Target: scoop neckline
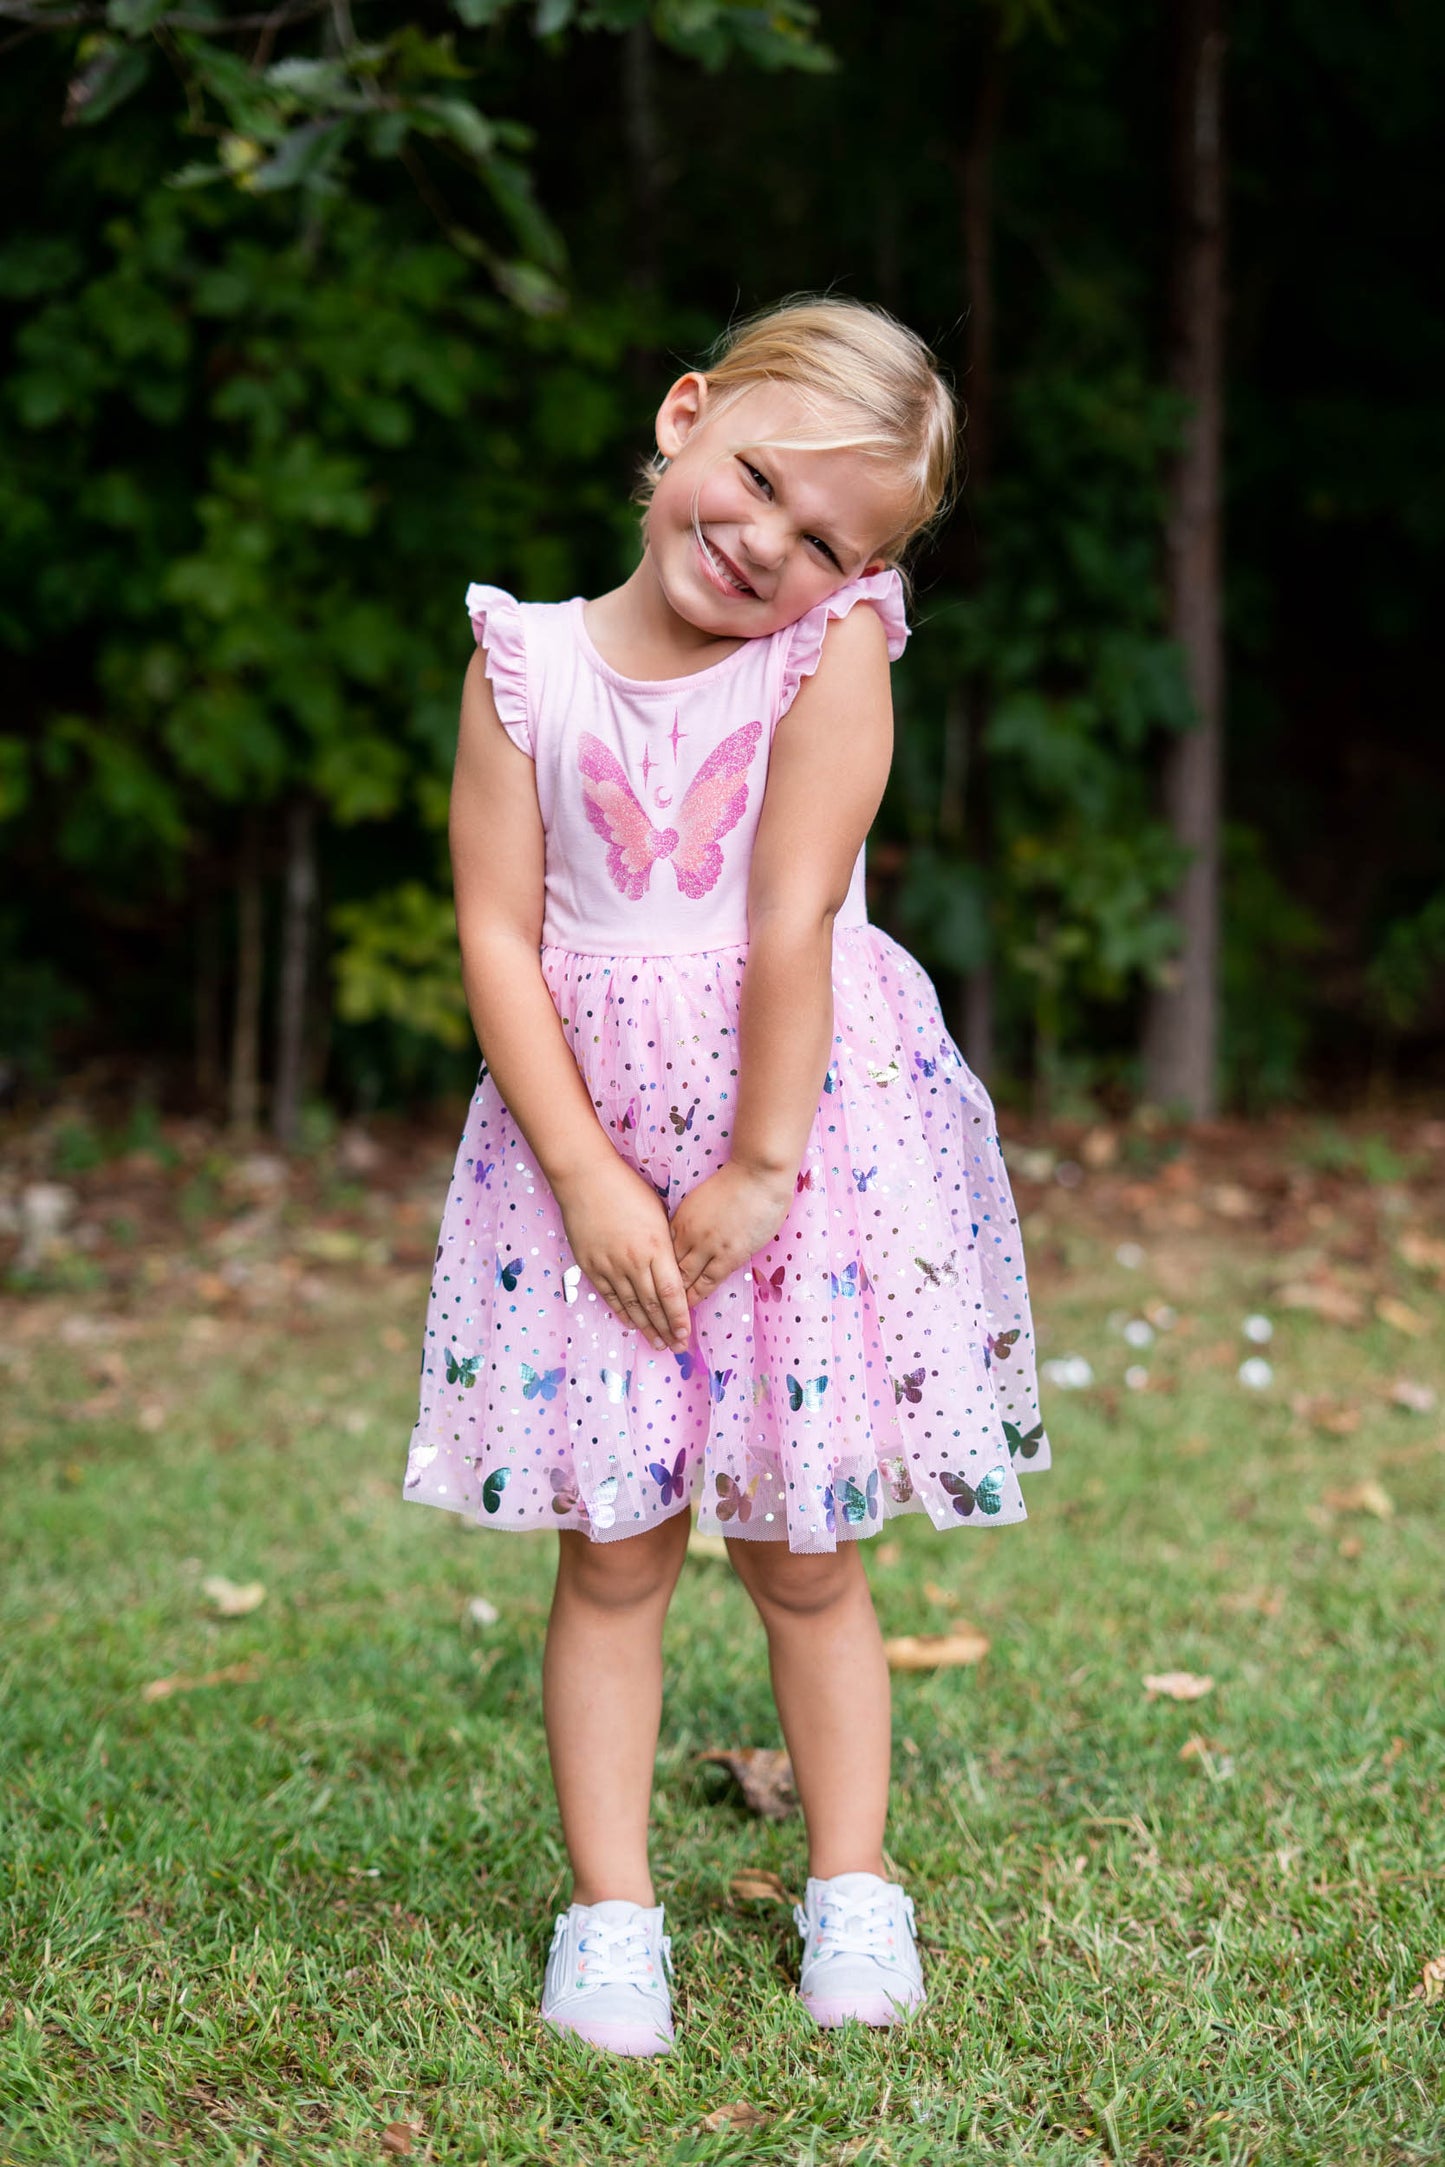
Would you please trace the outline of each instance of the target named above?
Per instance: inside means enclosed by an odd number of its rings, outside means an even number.
[[[698,670],[664,679],[639,679],[622,674],[602,656],[585,625],[586,597],[573,596],[571,605],[578,644],[588,663],[608,681],[627,690],[646,692],[674,692],[703,680],[710,679],[734,665],[751,648],[759,643],[755,638],[743,638],[730,654]]]

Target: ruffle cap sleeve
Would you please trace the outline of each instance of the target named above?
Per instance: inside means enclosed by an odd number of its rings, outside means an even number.
[[[515,598],[498,587],[474,583],[467,589],[466,604],[476,641],[484,651],[486,675],[492,688],[496,709],[507,735],[528,757],[535,757],[527,697],[525,648],[520,607]]]
[[[858,602],[865,601],[876,607],[884,623],[890,663],[897,660],[903,651],[909,634],[902,581],[896,569],[890,568],[849,581],[798,620],[786,634],[778,712],[780,717],[792,705],[804,677],[816,673],[822,653],[828,624],[847,615]]]

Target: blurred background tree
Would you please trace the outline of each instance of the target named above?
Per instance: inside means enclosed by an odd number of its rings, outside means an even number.
[[[891,306],[936,344],[969,405],[969,479],[958,515],[916,571],[918,638],[895,674],[901,726],[894,778],[870,851],[873,910],[935,973],[965,1050],[1000,1092],[1061,1112],[1153,1095],[1240,1107],[1438,1082],[1445,1036],[1440,836],[1445,826],[1430,630],[1445,530],[1436,322],[1418,274],[1436,250],[1445,18],[1419,1],[1324,5],[1085,9],[1070,0],[750,7],[728,0],[214,6],[210,0],[0,0],[0,641],[7,697],[0,721],[0,991],[6,1090],[34,1094],[87,1060],[164,1097],[294,1138],[308,1100],[364,1110],[467,1086],[475,1061],[457,973],[445,858],[445,810],[471,577],[544,599],[615,584],[637,548],[628,488],[659,392],[741,308],[827,286]],[[1178,298],[1189,237],[1175,88],[1190,43],[1213,37],[1229,128],[1218,139],[1215,418],[1182,359]],[[1189,644],[1201,593],[1173,547],[1181,481],[1213,441],[1214,692]],[[1185,987],[1199,1015],[1185,1060],[1161,1053],[1160,1015]],[[1223,774],[1200,849],[1198,774]]]

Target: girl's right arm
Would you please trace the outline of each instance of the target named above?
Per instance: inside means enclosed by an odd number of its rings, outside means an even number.
[[[500,1094],[559,1204],[573,1257],[616,1315],[641,1329],[655,1347],[685,1347],[690,1337],[690,1313],[665,1211],[654,1189],[622,1161],[599,1122],[543,977],[539,961],[544,895],[544,836],[532,762],[503,730],[479,648],[466,673],[451,799],[449,834],[464,987],[478,1042]]]

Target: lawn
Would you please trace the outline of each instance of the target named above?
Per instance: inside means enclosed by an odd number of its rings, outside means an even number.
[[[413,1252],[336,1228],[286,1277],[299,1221],[231,1199],[214,1153],[167,1252],[138,1242],[128,1269],[62,1256],[13,1275],[0,1312],[5,1391],[0,1788],[5,1878],[0,1996],[0,2161],[51,2166],[374,2162],[911,2163],[1435,2162],[1445,2155],[1441,1993],[1424,1968],[1445,1951],[1445,1734],[1440,1517],[1445,1476],[1441,1173],[1294,1161],[1265,1180],[1184,1178],[1189,1149],[1062,1190],[1039,1159],[1022,1187],[1045,1357],[1083,1355],[1094,1381],[1045,1396],[1057,1466],[1030,1484],[1027,1526],[944,1537],[908,1518],[870,1548],[875,1599],[890,1634],[978,1626],[992,1645],[977,1666],[897,1677],[892,1861],[917,1899],[931,2002],[901,2035],[818,2035],[796,2005],[788,1907],[732,1890],[742,1869],[765,1869],[795,1894],[805,1873],[800,1823],[755,1820],[704,1748],[777,1742],[758,1627],[725,1562],[690,1558],[672,1615],[654,1852],[678,1969],[678,2051],[657,2063],[618,2064],[543,2034],[534,2015],[544,1949],[567,1887],[536,1701],[551,1539],[492,1536],[399,1498],[427,1276],[420,1246],[446,1177],[435,1157],[410,1182]],[[1146,1694],[1144,1675],[1182,1671],[1214,1682],[1192,1702]],[[266,1591],[244,1615],[218,1616],[211,1575]],[[224,1275],[250,1239],[271,1264]],[[1246,1357],[1273,1367],[1261,1389],[1238,1379]],[[1267,1346],[1241,1331],[1253,1311],[1274,1323]]]

